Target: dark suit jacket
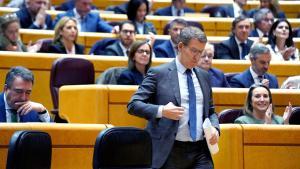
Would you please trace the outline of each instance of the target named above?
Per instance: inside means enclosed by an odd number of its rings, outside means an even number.
[[[34,18],[32,18],[27,8],[26,7],[22,7],[19,11],[16,12],[16,14],[20,21],[20,24],[21,28],[36,29],[42,29],[42,28],[35,26],[33,23]],[[46,19],[45,24],[47,25],[47,29],[49,30],[53,28],[52,20],[50,15],[48,14],[46,14]]]
[[[212,69],[208,69],[210,70],[208,71],[211,77],[211,86],[214,87],[230,87],[230,86],[224,74],[221,70],[214,68],[210,68]]]
[[[249,18],[253,18],[254,14],[260,9],[255,8],[257,9],[249,9],[251,10],[247,11],[247,15]],[[277,14],[278,15],[273,17],[277,18],[286,18],[285,13],[281,11],[280,10]]]
[[[154,12],[154,15],[165,16],[173,16],[172,13],[172,9],[171,7],[173,6],[171,6],[167,7],[158,9]],[[183,10],[184,10],[184,13],[195,13],[195,11],[193,9],[185,7]]]
[[[63,44],[59,42],[60,43],[52,43],[49,47],[49,48],[48,52],[51,53],[56,53],[67,54],[66,51],[66,50]],[[84,54],[84,47],[82,45],[76,44],[75,45],[75,53],[78,54]]]
[[[240,55],[238,45],[234,37],[234,35],[231,35],[229,39],[224,41],[220,42],[220,44],[216,44],[215,51],[215,55],[216,59],[231,59],[240,60]],[[246,44],[248,52],[249,52],[251,47],[253,43],[253,41],[249,39],[248,39]]]
[[[150,69],[136,92],[132,97],[127,107],[130,114],[144,118],[148,120],[148,123],[146,129],[150,134],[152,138],[153,151],[152,166],[154,168],[160,168],[164,164],[168,157],[173,145],[179,125],[179,121],[172,120],[165,118],[156,118],[159,106],[168,104],[170,102],[177,106],[181,105],[180,93],[177,70],[175,60],[173,61]],[[214,109],[212,97],[212,91],[210,85],[208,73],[195,67],[195,72],[199,81],[203,95],[204,100],[203,107],[203,121],[207,116],[214,126],[219,130],[219,125],[217,116]]]
[[[259,35],[256,29],[254,29],[250,32],[249,37],[259,37]]]
[[[175,58],[176,56],[176,54],[172,45],[170,41],[171,40],[168,40],[158,45],[154,48],[155,54],[156,57],[159,58]]]
[[[144,22],[144,32],[141,34],[149,34],[149,32],[151,32],[155,34],[157,34],[156,30],[154,26],[151,22]],[[133,22],[135,26],[135,28],[138,34],[140,34],[138,31],[136,22]]]
[[[39,118],[38,113],[34,111],[32,111],[27,114],[22,116],[20,116],[20,122],[41,122]],[[0,96],[0,122],[7,122],[6,115],[6,111],[4,99],[4,93],[1,93]]]
[[[110,33],[112,30],[112,26],[111,26],[106,22],[101,19],[99,13],[97,12],[89,12],[85,18],[87,23],[88,23],[89,27],[87,27],[87,32],[105,32]],[[54,25],[57,24],[57,23],[62,17],[67,16],[71,17],[75,17],[74,10],[72,9],[73,10],[68,10],[68,11],[64,13],[58,14],[54,22]]]
[[[105,55],[112,56],[125,56],[125,54],[124,54],[122,49],[120,45],[119,44],[120,41],[118,40],[116,41],[112,44],[106,47],[104,53],[105,51]]]
[[[231,80],[230,83],[229,81],[231,87],[236,88],[249,88],[253,83],[254,85],[254,80],[250,72],[250,69],[247,69],[247,70],[243,72],[240,74],[235,75]],[[269,88],[278,88],[278,83],[277,78],[273,75],[266,73],[264,74],[264,78],[269,80]]]
[[[75,0],[69,0],[65,2],[60,5],[55,7],[55,10],[65,11],[72,10],[75,6]],[[93,5],[92,4],[92,9],[97,9],[97,7]]]
[[[143,74],[142,74],[138,71],[135,69],[131,70],[129,69],[125,69],[121,74],[117,81],[118,84],[123,85],[140,85],[142,82],[144,78]]]

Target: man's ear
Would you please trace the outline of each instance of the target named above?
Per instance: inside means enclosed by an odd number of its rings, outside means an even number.
[[[5,84],[3,90],[5,93],[8,88],[7,84]]]

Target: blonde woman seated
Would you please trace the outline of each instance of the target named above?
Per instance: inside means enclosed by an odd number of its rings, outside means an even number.
[[[27,49],[25,45],[22,42],[19,37],[19,33],[20,25],[19,20],[15,14],[6,14],[8,15],[1,16],[0,19],[0,50],[7,51],[27,51]]]
[[[283,117],[274,114],[274,108],[272,104],[272,97],[270,89],[262,84],[255,84],[250,87],[248,93],[245,104],[244,109],[244,114],[246,115],[241,116],[235,120],[235,123],[244,124],[289,124],[289,118],[291,114],[292,108],[291,104],[289,102],[289,106],[286,106],[286,107]]]
[[[68,17],[64,17],[56,24],[55,29],[55,33],[54,38],[52,43],[49,47],[49,51],[47,52],[53,53],[72,54],[84,54],[84,48],[83,46],[76,43],[78,35],[77,22],[75,18]]]

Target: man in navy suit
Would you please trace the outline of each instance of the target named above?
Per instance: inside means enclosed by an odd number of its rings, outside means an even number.
[[[49,14],[46,14],[46,10],[47,10],[49,5],[49,1],[47,0],[26,0],[25,2],[25,6],[24,6],[18,11],[16,13],[20,21],[21,28],[36,29],[52,29],[53,27],[51,17]]]
[[[247,4],[247,0],[234,0],[233,3],[234,4],[226,5],[221,6],[220,10],[220,14],[221,12],[223,16],[221,17],[228,17],[235,18],[240,16],[241,15],[247,15],[246,11],[243,9],[246,4]]]
[[[66,13],[58,14],[54,22],[56,24],[63,16],[75,17],[78,22],[77,27],[80,32],[106,32],[111,33],[113,29],[107,22],[103,21],[100,17],[99,12],[92,12],[91,9],[92,4],[92,0],[75,0],[75,8],[71,10],[68,10]]]
[[[209,78],[209,74],[197,67],[198,62],[207,41],[205,34],[200,29],[193,27],[186,27],[180,32],[178,47],[178,56],[171,62],[150,69],[136,92],[132,97],[127,107],[130,114],[147,119],[148,123],[146,130],[151,134],[153,149],[152,168],[156,169],[160,168],[165,169],[199,169],[206,168],[213,169],[213,162],[206,142],[204,138],[202,125],[205,118],[209,118],[212,124],[213,136],[208,140],[209,144],[217,144],[219,136],[219,122],[213,106],[212,93]]]
[[[165,16],[184,16],[186,12],[187,13],[195,13],[195,11],[193,9],[185,7],[185,0],[172,0],[171,5],[171,6],[159,9],[154,12],[154,15]]]
[[[32,87],[33,85],[34,79],[33,75],[31,71],[21,66],[17,66],[10,69],[6,76],[4,90],[4,92],[0,94],[0,122],[50,122],[50,117],[48,112],[42,104],[30,101],[30,95],[32,91]]]
[[[277,78],[273,75],[267,73],[270,64],[271,58],[271,56],[269,48],[264,45],[265,44],[257,43],[251,49],[249,54],[250,58],[251,64],[250,68],[240,74],[234,76],[229,83],[231,87],[242,88],[248,88],[253,84],[261,83],[270,88],[278,88],[278,83]]]
[[[207,71],[210,75],[211,86],[214,87],[230,87],[230,86],[223,72],[220,70],[212,67],[212,62],[214,55],[214,46],[208,43],[207,43],[205,47],[205,49],[200,58],[198,65],[201,68]]]
[[[223,41],[218,44],[215,45],[215,57],[218,59],[229,59],[242,60],[246,58],[244,57],[248,54],[253,43],[253,41],[249,39],[248,38],[250,31],[251,27],[250,20],[244,16],[240,16],[236,18],[235,18],[233,22],[232,23],[232,34],[229,38],[228,40]]]
[[[128,57],[128,56],[130,49],[131,46],[135,40],[135,28],[134,24],[130,21],[125,21],[120,24],[119,39],[112,44],[106,47],[104,53],[105,51],[105,55],[112,56],[124,56]]]
[[[178,38],[181,31],[184,27],[188,26],[188,24],[185,20],[181,19],[177,18],[179,19],[173,19],[175,20],[171,21],[169,29],[170,40],[165,41],[159,45],[157,45],[154,49],[156,58],[175,58],[178,53],[178,46],[177,48],[178,42]]]
[[[261,8],[263,9],[259,9],[255,14],[253,20],[254,18],[254,28],[251,32],[249,36],[252,37],[268,37],[268,34],[271,27],[274,21],[274,17],[272,12],[269,9],[265,8]]]

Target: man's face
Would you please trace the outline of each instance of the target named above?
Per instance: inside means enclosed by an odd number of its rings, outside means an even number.
[[[185,6],[185,0],[175,0],[173,4],[174,4],[174,6],[178,9],[183,9]]]
[[[239,41],[243,42],[247,40],[250,32],[251,25],[249,20],[248,19],[244,19],[246,20],[243,20],[236,24],[234,29],[233,32]]]
[[[23,80],[21,77],[16,77],[13,82],[10,88],[9,89],[6,85],[4,88],[4,90],[6,97],[7,103],[12,109],[16,109],[16,110],[21,106],[16,104],[17,103],[25,102],[29,101],[31,92],[32,90],[32,82]]]
[[[190,69],[196,67],[198,64],[200,57],[201,56],[203,51],[206,44],[205,42],[201,42],[195,39],[191,39],[189,43],[190,44],[185,45],[181,42],[179,42],[178,46],[179,54],[178,56],[180,61],[185,67]]]
[[[31,13],[35,15],[38,13],[41,8],[47,8],[49,4],[49,1],[47,0],[29,0],[28,3],[28,8]]]
[[[135,39],[135,29],[134,25],[127,23],[125,23],[120,31],[120,32],[119,36],[122,44],[127,48],[129,48],[134,41]]]
[[[178,44],[178,38],[180,33],[185,26],[181,24],[175,23],[172,28],[169,29],[169,34],[171,37],[171,39],[174,44]]]
[[[75,4],[76,9],[78,13],[82,16],[84,16],[90,12],[91,11],[92,1],[93,0],[77,0]]]
[[[212,45],[210,45],[206,44],[205,49],[202,54],[199,61],[198,66],[203,69],[207,71],[212,67],[212,60],[214,56],[214,50]]]
[[[257,26],[258,26],[258,30],[259,28],[263,33],[267,34],[269,31],[274,21],[274,17],[272,13],[271,12],[267,14],[263,19]]]
[[[259,54],[257,58],[256,59],[252,59],[251,57],[251,64],[252,68],[256,74],[260,75],[258,76],[265,74],[268,70],[270,63],[271,59],[271,55],[270,53],[266,53],[264,54]]]

